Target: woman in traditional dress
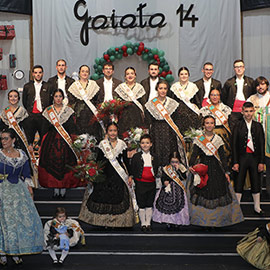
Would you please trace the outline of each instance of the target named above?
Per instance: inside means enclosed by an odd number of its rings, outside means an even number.
[[[0,131],[10,128],[14,129],[17,135],[17,144],[16,142],[17,147],[23,150],[27,155],[29,159],[32,178],[36,188],[38,186],[37,181],[37,169],[35,165],[36,163],[36,159],[33,152],[33,147],[28,145],[27,137],[27,133],[29,129],[28,124],[28,115],[27,111],[23,107],[19,105],[20,97],[20,93],[16,90],[10,90],[8,94],[8,100],[10,105],[3,110],[0,119]]]
[[[30,169],[27,156],[22,150],[14,148],[15,138],[16,135],[13,129],[3,130],[1,134],[2,149],[0,149],[0,264],[4,265],[7,264],[7,255],[11,255],[15,263],[18,264],[22,263],[21,255],[35,254],[43,252],[43,230],[41,221],[31,196],[33,194],[32,189],[33,183],[31,179]]]
[[[195,104],[191,103],[191,100],[195,95],[198,91],[197,85],[189,81],[189,77],[190,75],[189,71],[187,67],[181,67],[178,72],[179,81],[175,83],[171,86],[172,98],[179,102],[178,112],[180,116],[179,118],[180,122],[178,127],[183,135],[188,129],[193,128],[198,129],[201,125],[201,119],[199,116],[199,108]]]
[[[79,69],[79,80],[76,81],[69,87],[68,92],[70,93],[69,98],[69,105],[74,109],[76,118],[76,125],[78,130],[78,134],[89,133],[87,134],[95,136],[98,141],[102,138],[102,128],[98,121],[95,121],[93,118],[96,113],[96,109],[99,87],[95,81],[89,79],[90,73],[90,68],[86,65],[82,65]]]
[[[121,137],[124,132],[132,128],[141,127],[144,125],[144,110],[142,104],[142,98],[145,94],[145,91],[142,85],[136,82],[136,70],[132,67],[128,67],[125,71],[125,82],[120,84],[115,90],[115,91],[122,100],[131,102],[130,106],[125,107],[122,114],[118,120],[119,130],[119,137]]]
[[[186,181],[186,168],[180,162],[180,157],[177,152],[173,152],[170,157],[170,164],[164,167],[163,166],[162,176],[161,181],[162,179],[163,186],[156,195],[154,204],[153,217],[152,216],[153,221],[167,224],[167,229],[170,230],[175,227],[178,227],[178,225],[189,225],[189,214],[185,183]]]
[[[190,211],[191,224],[207,227],[220,227],[232,225],[243,221],[244,219],[240,206],[237,200],[236,196],[230,183],[230,179],[228,172],[227,162],[223,146],[224,144],[221,138],[213,132],[215,125],[215,118],[212,116],[206,116],[203,121],[204,133],[195,138],[194,145],[190,161],[190,171],[196,175],[196,171],[193,167],[196,163],[197,158],[199,158],[199,163],[201,163],[208,166],[208,180],[205,186],[203,187],[193,179],[190,184],[189,191],[190,203],[189,207]]]
[[[254,266],[259,269],[265,270],[266,269],[270,269],[270,223],[260,226],[253,231],[249,233],[242,239],[238,242],[236,250],[241,257]]]
[[[105,163],[103,172],[106,177],[106,180],[101,182],[93,183],[93,192],[90,194],[88,189],[86,189],[79,217],[79,219],[92,225],[107,227],[133,227],[135,220],[132,200],[128,185],[128,175],[126,170],[129,166],[129,161],[127,157],[127,147],[124,141],[118,139],[118,126],[114,123],[109,123],[106,130],[107,138],[100,142],[97,157],[97,161],[101,161]]]
[[[76,134],[76,127],[74,121],[74,113],[73,109],[67,106],[63,105],[64,94],[61,89],[56,89],[53,93],[53,105],[46,108],[43,113],[44,120],[43,129],[45,135],[42,142],[40,153],[39,165],[38,169],[39,175],[39,182],[42,187],[54,188],[54,197],[60,197],[64,198],[66,190],[66,188],[72,188],[85,185],[86,183],[75,177],[73,171],[66,166],[73,166],[77,164],[77,158],[71,147],[71,139],[69,135]],[[58,123],[60,124],[60,128],[58,128]]]
[[[4,109],[1,114],[0,119],[0,131],[4,130],[5,129],[12,128],[12,125],[7,115],[11,113],[15,119],[21,130],[24,134],[26,128],[28,115],[27,111],[21,106],[19,104],[20,99],[20,95],[18,91],[16,90],[10,90],[8,94],[8,96],[9,106]],[[17,147],[22,149],[26,152],[25,146],[21,138],[20,137],[17,143]]]
[[[158,94],[157,98],[152,99],[145,104],[145,108],[146,122],[148,126],[150,136],[152,137],[153,143],[152,152],[158,156],[159,166],[164,166],[170,164],[170,154],[177,151],[182,150],[180,154],[181,158],[181,162],[186,165],[186,160],[185,154],[181,140],[177,139],[177,136],[182,137],[179,131],[179,127],[174,124],[179,122],[179,115],[177,109],[179,105],[177,101],[167,96],[168,89],[169,87],[167,81],[162,80],[157,83],[156,88]],[[165,113],[167,118],[170,122],[170,123],[165,120],[165,115],[162,113]]]
[[[215,126],[214,133],[215,133],[221,137],[224,143],[224,149],[225,151],[228,164],[231,168],[231,131],[229,125],[230,116],[231,112],[232,111],[230,107],[221,102],[220,97],[220,90],[216,89],[212,89],[209,93],[208,105],[201,108],[200,110],[200,114],[204,117],[208,115],[210,115],[214,116],[215,120]]]

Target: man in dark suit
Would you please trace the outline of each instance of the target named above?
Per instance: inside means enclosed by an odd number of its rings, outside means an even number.
[[[39,65],[35,65],[32,69],[32,75],[34,80],[29,82],[24,85],[23,90],[22,102],[29,115],[27,123],[27,128],[26,126],[25,131],[29,144],[33,144],[34,138],[37,131],[38,131],[41,140],[44,134],[42,132],[42,124],[43,120],[42,113],[45,108],[51,104],[51,100],[52,90],[51,85],[43,81],[42,82],[43,76],[43,67]]]
[[[118,85],[122,83],[121,81],[115,78],[113,78],[114,70],[114,65],[110,62],[103,64],[103,71],[104,77],[96,81],[96,82],[100,88],[99,91],[97,99],[97,103],[102,103],[102,102],[111,100],[118,97],[117,93],[114,91],[117,87]]]
[[[233,131],[232,138],[232,146],[233,170],[238,173],[235,185],[236,196],[237,196],[239,203],[240,203],[247,171],[249,171],[250,178],[251,184],[251,190],[254,202],[254,210],[256,214],[260,215],[264,214],[260,207],[260,195],[261,185],[260,174],[264,171],[265,157],[265,144],[263,127],[259,122],[252,120],[254,116],[255,111],[254,106],[251,102],[245,102],[242,107],[243,118],[238,121]]]
[[[224,85],[221,94],[221,98],[222,102],[232,108],[231,120],[231,124],[232,130],[235,125],[242,117],[241,110],[242,112],[242,106],[247,99],[252,95],[256,93],[256,90],[253,79],[244,75],[245,69],[245,65],[243,60],[239,59],[234,62],[234,66],[235,76],[227,80]]]
[[[145,90],[146,94],[143,96],[142,101],[143,105],[150,100],[157,96],[156,86],[159,80],[158,73],[159,75],[159,65],[156,63],[152,63],[148,65],[148,71],[149,77],[141,81],[141,83]]]
[[[56,65],[57,75],[56,75],[53,77],[49,78],[48,82],[51,86],[53,90],[56,89],[62,89],[65,95],[63,103],[66,104],[68,104],[68,98],[69,92],[67,91],[70,86],[74,81],[72,78],[66,75],[67,65],[65,60],[63,59],[59,59],[58,61],[57,59]]]
[[[222,86],[221,87],[221,82],[212,78],[212,76],[214,72],[213,64],[209,62],[206,62],[203,67],[202,71],[204,75],[203,78],[195,82],[199,90],[193,98],[191,102],[195,104],[200,108],[203,106],[207,105],[206,102],[208,98],[210,90],[215,89],[221,90]]]

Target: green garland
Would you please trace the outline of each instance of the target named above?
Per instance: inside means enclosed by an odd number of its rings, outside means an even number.
[[[96,80],[104,76],[102,70],[104,63],[122,59],[122,57],[127,57],[135,53],[139,56],[141,56],[143,60],[148,62],[148,64],[153,63],[157,63],[159,66],[159,77],[164,80],[170,83],[174,81],[174,77],[172,76],[172,72],[169,67],[168,63],[164,57],[165,53],[163,50],[159,50],[156,48],[151,49],[145,47],[143,42],[133,44],[129,41],[121,46],[117,47],[110,47],[107,51],[103,53],[103,57],[95,59],[94,69],[95,73],[91,77],[91,79]]]

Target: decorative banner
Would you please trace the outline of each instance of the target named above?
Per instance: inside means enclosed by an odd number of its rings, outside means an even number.
[[[137,54],[141,42],[147,50],[147,60],[151,61],[156,53],[151,50],[157,49],[166,53],[166,61],[172,74],[166,74],[177,78],[178,69],[182,66],[188,67],[191,74],[190,80],[194,81],[202,77],[201,69],[204,63],[209,61],[214,64],[215,72],[213,77],[223,82],[233,75],[233,61],[241,57],[240,1],[236,0],[225,1],[221,0],[184,0],[179,2],[178,0],[162,1],[151,0],[145,1],[134,0],[130,1],[120,0],[35,0],[33,6],[34,63],[43,65],[45,72],[44,78],[46,79],[56,74],[55,65],[56,60],[62,58],[66,59],[68,64],[68,75],[78,70],[82,64],[90,64],[104,52],[111,58],[117,55],[109,55],[108,50],[112,48],[119,48],[120,54],[124,56],[121,61],[115,61],[115,77],[124,80],[124,68],[131,65],[136,68],[138,81],[148,77],[147,64],[143,60],[146,56],[146,51],[142,52],[141,57],[135,57],[135,51]],[[93,66],[90,66],[91,74],[98,73],[93,71]],[[125,52],[123,46],[127,47]]]

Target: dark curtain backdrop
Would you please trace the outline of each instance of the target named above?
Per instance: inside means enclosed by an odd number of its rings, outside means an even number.
[[[241,0],[241,11],[245,11],[250,10],[264,8],[270,7],[270,1],[268,0]]]
[[[32,15],[32,0],[1,0],[0,3],[0,11],[5,12],[17,13],[22,14]]]

